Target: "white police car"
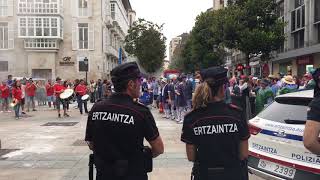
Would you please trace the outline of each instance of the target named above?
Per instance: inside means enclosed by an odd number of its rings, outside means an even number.
[[[304,147],[303,142],[303,135],[307,113],[308,105],[313,98],[313,90],[307,90],[283,95],[276,97],[275,101],[269,106],[254,118],[249,121],[249,125],[251,136],[249,140],[249,154],[248,163],[250,172],[265,179],[274,179],[279,180],[283,179],[306,180],[320,180],[320,156],[313,154]]]

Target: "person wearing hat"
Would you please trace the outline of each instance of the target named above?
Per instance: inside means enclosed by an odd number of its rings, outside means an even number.
[[[114,86],[115,93],[114,93],[106,99],[94,104],[88,116],[85,139],[88,143],[89,147],[94,152],[94,161],[97,171],[96,180],[103,180],[107,179],[118,180],[148,180],[147,173],[151,171],[151,167],[146,166],[146,162],[152,162],[152,157],[156,157],[164,152],[164,146],[154,119],[150,111],[147,107],[136,102],[132,99],[139,98],[141,85],[141,74],[136,62],[130,62],[115,67],[111,72],[111,79]],[[143,142],[145,138],[151,146],[151,148],[144,148]]]
[[[320,130],[320,68],[319,68],[312,74],[313,80],[314,80],[316,85],[314,88],[314,98],[310,104],[309,103],[309,108],[307,114],[307,119],[304,131],[303,142],[304,142],[304,146],[310,151],[315,154],[320,155],[320,144],[319,140]]]
[[[54,93],[56,97],[55,100],[56,98],[56,106],[58,114],[58,117],[61,118],[60,109],[61,108],[60,105],[62,105],[64,114],[63,113],[64,117],[69,117],[69,116],[66,112],[67,110],[65,102],[60,98],[60,94],[63,93],[66,88],[63,85],[61,81],[62,79],[59,77],[56,78],[56,82],[53,86]]]
[[[266,79],[262,79],[260,84],[261,88],[258,90],[255,101],[255,114],[257,114],[261,112],[264,108],[264,107],[272,102],[274,98],[274,95],[272,90],[269,86],[269,81]]]
[[[282,81],[283,85],[278,92],[278,95],[286,94],[288,93],[295,92],[297,91],[297,87],[296,82],[295,82],[293,77],[291,75],[287,75],[286,77],[285,75],[283,79],[282,77]]]
[[[301,89],[306,89],[311,90],[309,89],[314,89],[315,85],[315,83],[312,77],[312,74],[308,72],[303,76],[302,80],[303,82],[303,88]]]
[[[181,139],[182,142],[186,143],[186,152],[188,160],[194,162],[192,174],[194,180],[210,180],[214,179],[229,180],[241,180],[248,179],[248,171],[246,163],[246,160],[248,156],[248,140],[250,136],[247,122],[243,116],[244,114],[240,108],[232,104],[227,104],[224,102],[225,90],[225,85],[228,81],[227,76],[227,70],[222,67],[212,67],[201,71],[201,77],[203,81],[196,89],[193,99],[193,110],[185,116],[183,124]]]

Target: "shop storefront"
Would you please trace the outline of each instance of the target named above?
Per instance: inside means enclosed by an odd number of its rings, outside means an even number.
[[[303,76],[306,72],[310,72],[314,67],[314,63],[313,56],[311,55],[307,55],[309,56],[304,56],[298,57],[296,62],[297,66],[297,73],[298,77],[299,77]]]
[[[291,61],[289,62],[279,63],[279,72],[277,72],[283,75],[292,75],[292,63]]]

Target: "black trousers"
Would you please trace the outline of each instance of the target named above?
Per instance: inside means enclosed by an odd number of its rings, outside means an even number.
[[[84,107],[85,113],[88,113],[87,105],[87,101],[83,101],[81,98],[81,96],[77,96],[78,100],[77,99],[78,103],[78,105],[81,115],[83,112],[83,105]]]

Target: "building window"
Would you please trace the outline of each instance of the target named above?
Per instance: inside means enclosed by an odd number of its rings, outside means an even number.
[[[277,15],[280,19],[281,18],[284,16],[284,1],[282,1],[278,3],[277,10],[276,9]]]
[[[304,5],[304,0],[295,0],[295,8],[299,7],[300,6]]]
[[[0,72],[8,72],[8,61],[0,61]]]
[[[20,31],[19,32],[20,36],[26,36],[26,31],[27,33],[26,26],[27,28],[26,22],[26,18],[20,18],[19,21],[19,25]]]
[[[7,16],[8,14],[8,0],[0,0],[0,16]]]
[[[0,49],[8,49],[9,43],[9,36],[8,23],[1,23],[0,21]]]
[[[18,7],[18,11],[19,13],[28,14],[56,14],[59,12],[58,5],[58,0],[19,0]]]
[[[61,29],[62,28],[60,25],[60,29],[59,31],[58,22],[59,18],[55,17],[20,17],[19,20],[19,36],[22,37],[48,37],[57,38],[62,36]],[[60,31],[60,35],[58,33]]]
[[[291,29],[292,31],[296,31],[305,27],[305,5],[302,5],[291,12],[291,22],[292,24]]]
[[[53,39],[25,39],[24,42],[24,47],[27,48],[38,49],[36,48],[47,49],[56,49],[58,48],[57,41]]]
[[[43,18],[43,26],[44,36],[50,36],[50,19],[48,18]]]
[[[36,18],[36,36],[42,36],[43,32],[42,34],[42,18]]]
[[[111,3],[111,16],[114,20],[115,16],[115,3]]]
[[[319,22],[320,20],[320,1],[319,0],[315,0],[315,22]]]
[[[51,19],[51,35],[53,36],[57,36],[58,34],[58,23],[57,19]]]
[[[88,23],[80,23],[78,24],[79,36],[79,49],[88,49],[89,40],[88,39],[89,32]]]
[[[296,49],[304,47],[304,30],[299,30],[301,31],[298,31],[294,33],[293,32],[294,44],[294,48]]]
[[[79,14],[77,15],[82,16],[88,16],[88,0],[78,0],[78,10]]]
[[[34,31],[34,24],[35,26],[34,22],[34,18],[28,18],[27,28],[28,27],[27,29],[28,31],[27,35],[28,33],[28,36],[35,36]]]

